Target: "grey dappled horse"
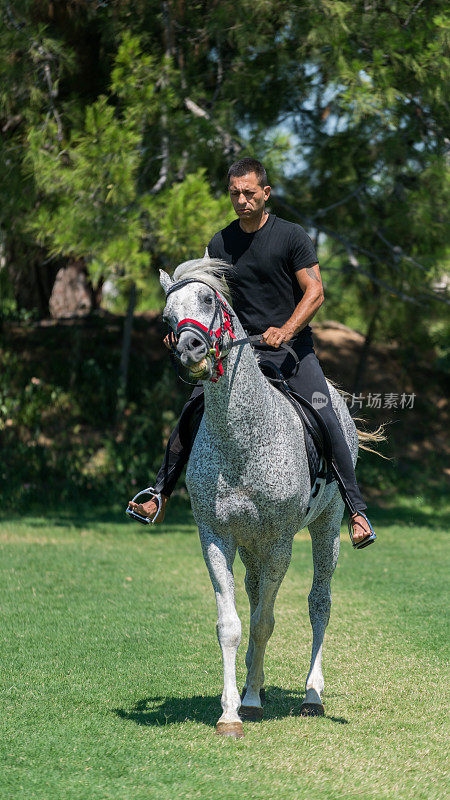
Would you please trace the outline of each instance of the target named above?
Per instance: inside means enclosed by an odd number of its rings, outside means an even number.
[[[221,701],[223,712],[215,728],[219,734],[243,736],[242,718],[255,719],[262,717],[260,691],[264,684],[263,660],[266,646],[274,627],[274,602],[282,580],[289,566],[294,535],[307,524],[312,542],[314,576],[309,598],[309,611],[313,634],[311,665],[307,677],[303,713],[324,714],[321,696],[324,686],[321,663],[324,634],[329,619],[331,603],[330,582],[338,560],[340,526],[345,507],[335,482],[322,487],[306,520],[312,490],[301,420],[288,400],[263,377],[250,344],[231,347],[233,334],[237,339],[246,337],[243,328],[223,296],[223,285],[218,275],[219,262],[208,258],[182,263],[175,271],[173,280],[161,270],[161,284],[167,295],[164,316],[177,336],[177,354],[192,376],[203,380],[205,409],[188,463],[186,481],[206,563],[216,596],[218,616],[217,633],[223,656],[224,685]],[[250,638],[245,660],[247,673],[242,704],[236,683],[235,660],[241,636],[241,624],[236,611],[233,564],[237,548],[246,569],[245,585],[250,604]],[[333,405],[355,463],[358,449],[358,435],[344,400],[333,386],[328,385]],[[211,354],[207,345],[208,337],[215,343],[220,321],[219,344]]]

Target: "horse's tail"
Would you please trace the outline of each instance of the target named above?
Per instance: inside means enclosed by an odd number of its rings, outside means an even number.
[[[356,428],[358,439],[360,449],[373,453],[386,460],[392,460],[375,449],[363,443],[372,443],[376,445],[388,440],[385,431],[388,423],[381,423],[375,431],[366,431]],[[333,385],[333,386],[343,398],[344,400],[351,395],[340,387],[337,383],[327,378],[327,381]],[[353,421],[365,423],[365,419],[361,417],[353,417]]]
[[[387,436],[385,434],[386,424],[381,423],[375,431],[364,431],[357,428],[356,429],[360,449],[362,449],[375,454],[386,460],[390,460],[389,458],[381,453],[376,449],[367,446],[362,443],[366,442],[378,444],[387,440]],[[353,422],[365,422],[364,418],[353,418]]]

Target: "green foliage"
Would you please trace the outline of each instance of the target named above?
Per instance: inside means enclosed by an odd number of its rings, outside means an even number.
[[[156,284],[154,268],[178,256],[175,241],[179,222],[179,257],[192,257],[202,250],[212,225],[219,227],[229,218],[226,203],[220,201],[227,165],[238,155],[250,153],[265,159],[276,187],[273,210],[323,232],[338,249],[342,269],[352,263],[351,283],[357,284],[360,304],[372,303],[374,292],[394,290],[387,299],[391,315],[397,314],[396,298],[418,297],[420,302],[430,290],[437,260],[443,260],[448,201],[448,169],[445,161],[447,114],[444,100],[449,76],[447,8],[442,0],[413,6],[406,0],[381,7],[364,2],[309,0],[299,9],[290,2],[205,3],[188,5],[139,3],[131,10],[127,4],[80,3],[52,8],[24,0],[13,7],[7,3],[0,38],[1,97],[5,115],[0,195],[5,236],[23,238],[26,230],[50,252],[84,257],[95,283],[106,276],[131,276],[142,285]],[[180,205],[193,194],[204,198],[208,189],[195,186],[193,177],[203,175],[217,204],[213,213],[189,203],[183,216]],[[166,202],[171,216],[167,221],[160,218]]]
[[[28,157],[38,189],[46,195],[46,202],[41,205],[29,224],[39,243],[47,244],[51,253],[84,257],[92,266],[92,272],[132,274],[148,264],[148,255],[140,251],[142,231],[139,210],[136,206],[135,174],[138,166],[138,136],[132,124],[128,125],[116,118],[113,107],[102,96],[96,103],[87,108],[84,129],[73,134],[71,141],[62,153],[57,150],[55,123],[50,123],[45,130],[34,129],[30,130]]]
[[[104,438],[105,454],[104,471],[109,483],[125,494],[132,492],[134,487],[141,488],[154,482],[160,463],[165,444],[176,421],[177,415],[181,410],[183,398],[180,394],[176,400],[173,397],[173,388],[174,377],[171,371],[165,370],[159,379],[149,388],[141,385],[139,395],[139,402],[128,403],[122,416],[119,429],[114,437]],[[169,396],[172,400],[172,408],[168,408],[167,400]]]
[[[184,401],[174,373],[167,361],[160,367],[142,362],[142,354],[133,354],[130,366],[130,397],[118,416],[116,409],[117,375],[118,354],[112,354],[103,337],[98,338],[94,356],[83,357],[89,342],[77,342],[69,330],[53,349],[52,363],[47,365],[25,362],[15,353],[7,349],[1,350],[2,370],[0,374],[0,444],[3,456],[0,472],[0,493],[3,498],[3,507],[13,507],[22,501],[40,502],[44,492],[48,503],[89,496],[92,492],[114,497],[118,491],[125,494],[154,480],[167,438]],[[74,363],[67,360],[68,349],[79,350],[79,361],[74,372]]]
[[[187,174],[182,183],[175,184],[159,194],[157,198],[146,200],[146,206],[157,247],[163,258],[175,265],[185,260],[203,255],[205,247],[216,231],[231,222],[235,215],[226,196],[213,197],[203,168],[194,174]]]
[[[139,177],[143,166],[142,151],[149,126],[156,123],[158,115],[171,113],[177,105],[177,74],[167,56],[158,65],[155,57],[144,54],[140,39],[125,31],[111,75],[110,97],[100,96],[96,102],[86,107],[84,120],[80,128],[74,127],[63,150],[60,146],[56,122],[49,120],[45,126],[31,126],[28,136],[27,161],[42,201],[30,220],[29,228],[40,244],[46,245],[50,253],[84,257],[94,284],[106,277],[132,277],[145,292],[150,281],[150,295],[156,277],[150,270],[150,249],[160,261],[181,261],[200,254],[215,231],[234,217],[226,197],[213,197],[203,168],[155,194],[145,190]],[[118,109],[113,104],[114,96],[120,99]]]
[[[31,125],[41,126],[58,115],[54,102],[63,75],[73,70],[75,62],[72,48],[58,36],[56,32],[52,36],[40,18],[33,15],[35,3],[31,0],[22,0],[16,4],[3,3],[1,8],[2,20],[0,27],[0,103],[3,133],[0,143],[0,223],[4,234],[10,232],[26,239],[26,224],[28,214],[33,214],[37,202],[32,180],[24,166],[24,158],[27,152],[26,143],[26,126]]]
[[[304,225],[318,241],[328,300],[320,313],[365,330],[376,311],[379,315],[375,336],[397,338],[408,362],[416,351],[437,347],[439,369],[448,369],[446,305],[436,302],[435,280],[449,271],[447,237],[449,197],[448,144],[448,9],[443,0],[424,3],[308,0],[299,5],[289,0],[256,0],[162,4],[154,0],[54,3],[21,0],[2,4],[0,32],[0,255],[6,266],[0,271],[1,314],[23,314],[18,288],[41,282],[36,263],[83,257],[95,286],[109,276],[118,292],[116,308],[125,309],[125,295],[132,280],[139,288],[139,310],[163,305],[156,270],[202,254],[210,236],[232,218],[223,182],[230,162],[245,154],[264,159],[273,185],[272,211]],[[81,367],[70,349],[67,370],[73,377],[73,425],[80,424],[77,414],[110,427],[113,414],[116,362],[104,368],[96,354],[85,354]],[[28,468],[39,471],[38,486],[51,466],[51,446],[30,448],[32,468],[27,466],[28,442],[15,450],[17,487]],[[33,429],[56,383],[48,380],[48,387],[24,396]],[[57,455],[59,475],[63,476],[63,457],[74,462],[73,481],[87,482],[79,457],[85,442]],[[105,450],[109,477],[122,458],[120,437],[113,443],[108,434]],[[131,425],[123,433],[123,473],[139,441]],[[3,406],[17,409],[11,372],[2,384]],[[140,389],[129,393],[134,415],[154,402]],[[162,441],[158,439],[146,465],[150,474]],[[12,447],[15,428],[1,432]],[[141,419],[153,442],[153,425]],[[179,401],[170,395],[172,411]]]
[[[122,108],[126,111],[128,121],[140,128],[145,123],[151,123],[154,119],[158,107],[157,84],[160,73],[160,66],[154,56],[144,53],[140,37],[132,35],[130,31],[125,31],[111,73],[111,90],[121,100]]]

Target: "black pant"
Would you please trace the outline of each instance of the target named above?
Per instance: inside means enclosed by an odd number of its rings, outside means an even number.
[[[291,376],[294,366],[294,358],[283,349],[275,350],[265,347],[258,347],[261,360],[270,362],[280,369],[288,384],[293,390],[307,399],[319,412],[326,423],[332,440],[333,458],[342,480],[343,488],[338,484],[342,496],[349,510],[363,511],[367,508],[357,484],[350,452],[332,405],[326,380],[312,345],[299,343],[290,342],[299,359],[299,367],[295,376]],[[204,406],[203,386],[199,384],[194,389],[181,414],[168,442],[163,462],[156,479],[155,490],[169,497],[187,461],[203,414]]]

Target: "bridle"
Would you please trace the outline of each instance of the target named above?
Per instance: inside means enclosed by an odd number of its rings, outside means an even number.
[[[166,297],[189,283],[202,283],[214,292],[214,309],[212,318],[208,328],[198,321],[191,318],[182,319],[177,326],[176,331],[172,331],[178,341],[182,333],[187,331],[195,333],[204,343],[207,348],[207,355],[211,358],[216,373],[210,380],[215,383],[223,374],[223,368],[222,359],[228,355],[228,350],[224,352],[224,340],[227,332],[233,341],[231,346],[237,342],[233,329],[231,317],[233,313],[218,292],[205,282],[194,278],[187,278],[180,281],[167,290]],[[172,351],[177,359],[180,360],[180,356],[176,348],[172,344]]]
[[[184,318],[178,323],[175,332],[170,325],[169,327],[177,342],[184,331],[194,332],[205,344],[207,348],[207,355],[212,361],[215,375],[209,379],[215,384],[224,373],[222,361],[227,357],[231,348],[246,344],[264,344],[261,334],[251,335],[237,340],[233,329],[232,320],[234,313],[216,290],[204,281],[194,278],[186,278],[169,287],[166,293],[166,299],[172,293],[190,283],[202,283],[214,292],[214,309],[212,318],[208,328],[198,321],[191,318]],[[295,362],[295,367],[292,373],[292,377],[297,373],[299,365],[299,359],[296,352],[288,345],[283,342],[280,346],[291,354]],[[181,358],[176,347],[171,343],[171,351],[179,363]],[[227,332],[231,339],[227,349],[224,349],[224,340]],[[270,377],[271,382],[284,383],[284,378],[278,378]],[[220,324],[215,328],[216,320]],[[182,378],[183,382],[190,383]]]

